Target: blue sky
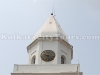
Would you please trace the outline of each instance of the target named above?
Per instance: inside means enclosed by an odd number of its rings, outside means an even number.
[[[13,71],[14,64],[27,64],[28,62],[28,56],[26,47],[33,41],[31,40],[16,40],[12,39],[12,40],[3,39],[1,38],[1,34],[6,34],[7,36],[15,34],[22,35],[34,35],[40,28],[49,17],[51,13],[52,9],[53,2],[54,2],[55,10],[55,16],[57,20],[67,35],[82,36],[100,36],[100,0],[0,0],[0,75],[10,75],[11,71],[12,73]],[[99,60],[100,54],[100,39],[92,40],[94,39],[80,39],[82,40],[76,39],[72,39],[74,40],[69,40],[69,42],[74,48],[74,57],[72,61],[73,65],[77,63],[77,57],[80,62],[81,67],[81,71],[82,71],[84,75],[98,75],[100,74],[99,69],[100,71],[100,58]]]

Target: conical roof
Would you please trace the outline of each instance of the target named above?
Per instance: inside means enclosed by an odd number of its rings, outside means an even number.
[[[69,41],[65,39],[66,37],[66,35],[61,27],[58,23],[52,13],[48,19],[40,29],[36,34],[34,37],[36,38],[34,40],[39,37],[64,37],[64,40],[67,41]]]

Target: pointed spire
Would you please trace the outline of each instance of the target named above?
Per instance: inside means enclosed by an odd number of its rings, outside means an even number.
[[[51,15],[48,19],[40,29],[35,35],[34,37],[37,37],[32,40],[34,40],[38,38],[39,37],[60,37],[61,36],[66,37],[66,35],[61,27],[61,25],[60,27],[54,16],[53,17],[53,13],[51,13]],[[65,37],[64,40],[68,42],[68,41]]]

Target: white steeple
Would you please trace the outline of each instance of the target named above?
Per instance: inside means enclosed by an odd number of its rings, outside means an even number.
[[[61,64],[61,60],[64,64],[71,64],[71,61],[73,57],[73,48],[68,42],[68,40],[66,40],[66,35],[59,24],[57,22],[52,13],[51,16],[49,18],[42,27],[36,34],[34,40],[32,42],[27,48],[29,55],[29,64]],[[49,55],[50,53],[50,51],[49,54],[48,54],[48,50],[51,51],[52,54],[50,55],[54,55],[52,56]],[[44,53],[45,54],[46,52],[47,50],[47,54],[45,55],[42,56],[43,51]],[[51,40],[43,39],[45,38],[49,38]],[[48,61],[50,62],[45,62]],[[52,41],[51,39],[52,37]]]
[[[38,75],[36,74],[41,75],[83,75],[81,71],[80,73],[80,65],[78,64],[71,64],[71,60],[73,59],[73,46],[71,46],[68,42],[68,40],[60,38],[61,35],[62,36],[66,37],[65,33],[64,32],[60,26],[57,22],[52,13],[50,17],[48,20],[47,20],[40,30],[36,33],[35,37],[36,37],[38,38],[34,38],[34,39],[31,44],[27,47],[27,51],[29,56],[29,64],[24,65],[20,65],[16,64],[15,63],[13,73],[10,74],[13,75]],[[51,41],[44,38],[48,37],[49,40],[51,36],[52,38],[52,40]],[[58,34],[59,36],[57,36]]]
[[[40,37],[64,37],[64,40],[68,42],[68,40],[66,40],[66,35],[64,31],[63,31],[61,27],[58,23],[52,13],[51,15],[48,19],[40,29],[35,35],[33,39],[34,40],[35,40]]]

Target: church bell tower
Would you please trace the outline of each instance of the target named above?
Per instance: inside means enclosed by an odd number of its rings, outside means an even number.
[[[51,14],[47,21],[44,24],[40,29],[35,35],[33,39],[31,44],[27,47],[28,56],[29,56],[28,64],[24,65],[20,65],[16,64],[14,65],[14,69],[13,73],[10,74],[13,75],[38,75],[36,74],[41,75],[66,75],[64,74],[69,75],[83,75],[82,71],[81,73],[80,70],[80,65],[78,64],[71,64],[71,60],[73,59],[73,46],[69,44],[67,37],[65,33],[61,27],[56,20],[53,14]]]

